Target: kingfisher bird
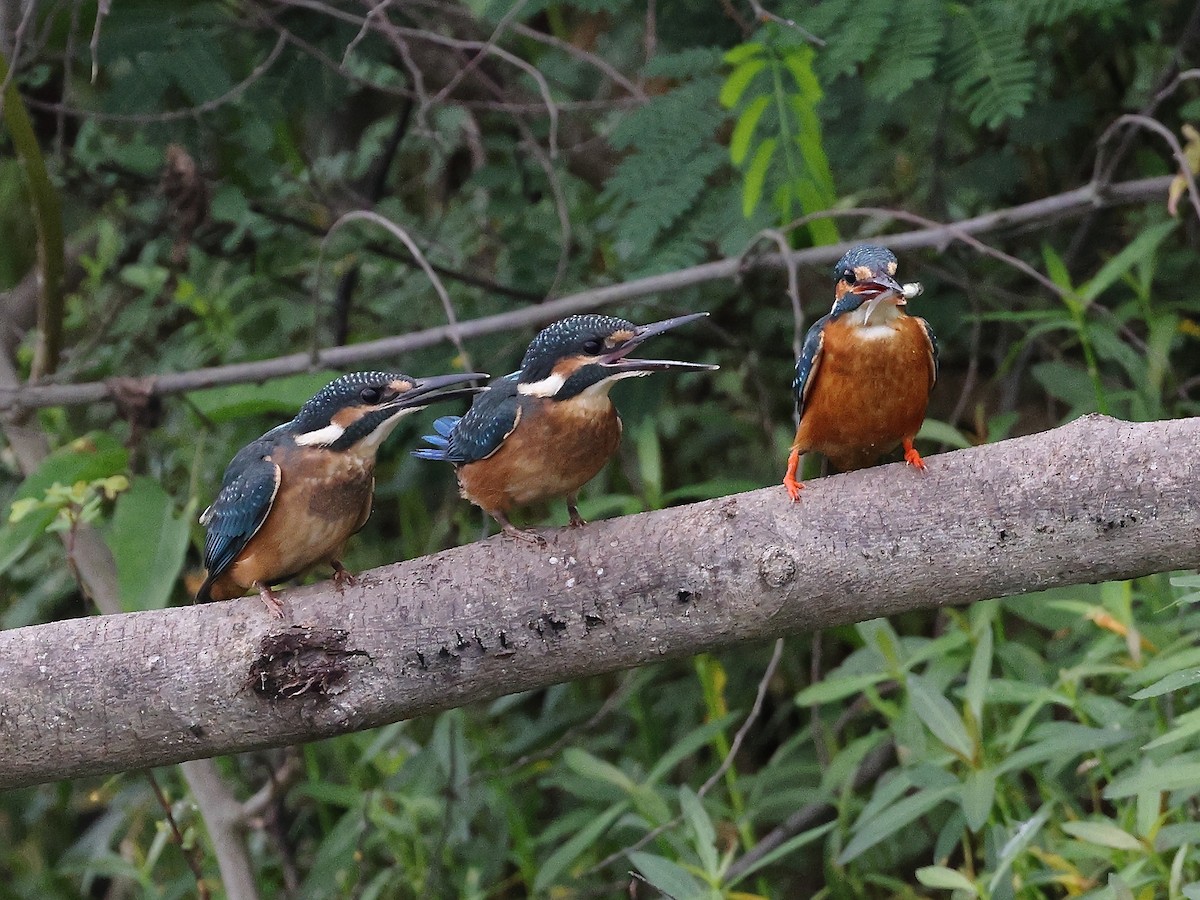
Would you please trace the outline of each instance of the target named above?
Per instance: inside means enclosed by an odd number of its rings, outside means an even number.
[[[663,370],[716,370],[719,366],[670,360],[631,359],[629,354],[647,339],[707,315],[699,312],[640,326],[621,318],[595,314],[570,316],[543,329],[530,344],[517,372],[495,380],[474,401],[463,417],[447,416],[434,421],[435,434],[423,438],[432,446],[413,451],[417,457],[454,463],[462,496],[489,513],[509,535],[539,544],[545,541],[536,534],[516,528],[508,519],[510,508],[552,498],[565,497],[572,527],[585,524],[576,507],[578,489],[594,477],[617,451],[623,425],[608,393],[617,381]]]
[[[783,483],[794,502],[804,486],[796,479],[800,454],[816,450],[824,454],[837,469],[847,471],[867,467],[902,443],[906,462],[920,470],[926,466],[912,443],[925,417],[928,399],[938,374],[938,345],[928,322],[901,309],[920,291],[919,285],[902,285],[896,281],[897,259],[889,249],[877,246],[859,246],[846,253],[834,269],[835,297],[831,312],[814,323],[806,335],[792,384],[799,420]]]
[[[377,450],[403,417],[433,403],[474,395],[478,388],[463,388],[435,393],[440,389],[487,377],[481,373],[453,374],[423,378],[389,372],[368,371],[341,375],[306,402],[293,420],[272,429],[237,453],[225,471],[219,495],[198,519],[206,529],[204,560],[208,575],[196,595],[197,601],[233,599],[255,588],[273,615],[282,616],[282,603],[271,587],[321,562],[331,565],[339,589],[354,579],[339,560],[346,540],[363,526],[371,513]]]

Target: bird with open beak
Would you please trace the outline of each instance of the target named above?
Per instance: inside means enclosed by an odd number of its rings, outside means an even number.
[[[620,318],[596,314],[571,316],[546,327],[531,342],[518,371],[492,382],[463,417],[444,417],[435,421],[436,434],[424,438],[432,446],[413,451],[420,458],[449,461],[455,465],[462,496],[492,515],[507,534],[541,544],[541,536],[516,528],[507,517],[513,507],[566,497],[571,526],[584,525],[576,506],[578,490],[598,473],[617,450],[623,425],[608,392],[620,380],[667,370],[711,371],[718,366],[672,360],[638,359],[630,354],[649,338],[707,315],[699,312],[641,326]]]

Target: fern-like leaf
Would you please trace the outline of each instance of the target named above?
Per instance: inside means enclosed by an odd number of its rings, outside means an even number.
[[[690,213],[704,197],[711,177],[726,161],[726,153],[713,136],[724,117],[716,99],[720,81],[711,74],[693,79],[668,93],[653,98],[644,106],[632,112],[615,128],[609,138],[614,147],[631,151],[622,161],[605,187],[604,198],[618,218],[617,250],[625,259],[653,258],[656,270],[665,262],[664,242],[670,242],[672,259],[698,258],[702,255],[701,240],[687,227]],[[700,61],[693,58],[682,62],[690,66]],[[691,250],[684,248],[690,240]]]
[[[910,89],[913,85],[930,77],[934,72],[936,59],[945,35],[944,6],[941,0],[905,0],[897,10],[895,22],[888,38],[888,44],[896,50],[888,53],[867,79],[868,94],[890,103]]]
[[[860,0],[840,33],[829,40],[822,63],[822,71],[835,76],[854,72],[858,66],[874,56],[884,42],[885,34],[888,38],[888,45],[892,43],[889,33],[898,4],[890,0]]]
[[[1007,7],[992,5],[982,9],[955,4],[955,25],[947,71],[958,94],[966,104],[970,122],[977,126],[998,127],[1008,119],[1019,115],[1032,97],[1036,70],[1035,63],[1027,56],[1024,32],[1016,18]]]
[[[1078,15],[1097,17],[1119,12],[1129,5],[1122,0],[1015,0],[1016,15],[1026,27],[1031,26],[1051,27]]]

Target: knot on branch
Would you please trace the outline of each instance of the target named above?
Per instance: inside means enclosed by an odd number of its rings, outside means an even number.
[[[768,585],[775,588],[780,588],[792,581],[797,573],[797,564],[791,553],[785,548],[773,545],[766,547],[759,559],[759,574],[763,581]]]

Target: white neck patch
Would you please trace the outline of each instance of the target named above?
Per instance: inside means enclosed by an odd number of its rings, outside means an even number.
[[[551,372],[551,374],[536,382],[518,384],[518,393],[529,396],[547,398],[555,396],[565,383],[566,376],[557,372]]]
[[[319,429],[297,435],[294,439],[296,444],[302,446],[328,446],[340,438],[345,432],[345,428],[337,423],[332,423]]]

